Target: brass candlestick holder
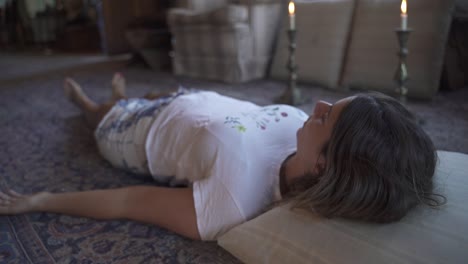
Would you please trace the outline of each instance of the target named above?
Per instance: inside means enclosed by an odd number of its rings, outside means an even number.
[[[409,78],[408,68],[406,62],[408,54],[408,41],[410,33],[414,30],[408,29],[399,28],[395,30],[397,35],[399,44],[399,51],[398,53],[399,61],[397,70],[395,74],[395,80],[397,85],[396,92],[399,98],[402,103],[406,103],[408,93],[408,89],[406,85]]]
[[[287,68],[289,71],[289,80],[287,89],[285,91],[276,101],[278,103],[293,105],[301,105],[304,101],[301,96],[301,93],[296,84],[297,80],[297,66],[295,58],[296,42],[296,35],[297,31],[294,29],[288,29],[289,47],[289,58]]]

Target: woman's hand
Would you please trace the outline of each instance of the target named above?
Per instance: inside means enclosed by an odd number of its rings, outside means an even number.
[[[24,195],[16,192],[12,190],[8,190],[4,192],[0,192],[0,215],[12,215],[26,213],[30,212],[35,211],[37,205],[40,199],[45,193],[39,193],[31,195]]]
[[[131,186],[115,189],[98,190],[62,193],[42,192],[30,195],[25,195],[9,190],[0,193],[0,215],[10,215],[34,212],[43,212],[64,214],[104,220],[109,219],[129,219],[157,225],[171,230],[192,239],[200,239],[197,223],[192,188],[169,188],[153,186]]]

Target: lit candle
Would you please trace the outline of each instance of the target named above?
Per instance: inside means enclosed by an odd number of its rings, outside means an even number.
[[[295,29],[295,6],[293,1],[292,0],[289,4],[288,9],[289,9],[290,25],[290,29],[293,30]]]
[[[407,2],[406,0],[402,0],[401,7],[401,28],[404,30],[408,29],[407,28],[408,21],[407,6]]]

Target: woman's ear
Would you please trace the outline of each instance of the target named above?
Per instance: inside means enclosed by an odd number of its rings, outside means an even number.
[[[324,155],[322,154],[320,154],[315,165],[313,172],[315,175],[319,175],[323,174],[324,171],[326,166],[326,160]]]

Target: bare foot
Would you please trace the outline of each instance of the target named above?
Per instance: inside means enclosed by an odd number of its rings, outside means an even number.
[[[124,77],[121,73],[118,72],[114,74],[112,81],[112,99],[117,100],[121,99],[126,98],[125,92],[126,86],[126,81]]]
[[[79,84],[74,81],[74,80],[70,78],[66,78],[64,81],[64,92],[67,98],[76,105],[81,108],[88,109],[94,108],[96,107],[96,103],[95,103],[87,96],[79,85]]]

